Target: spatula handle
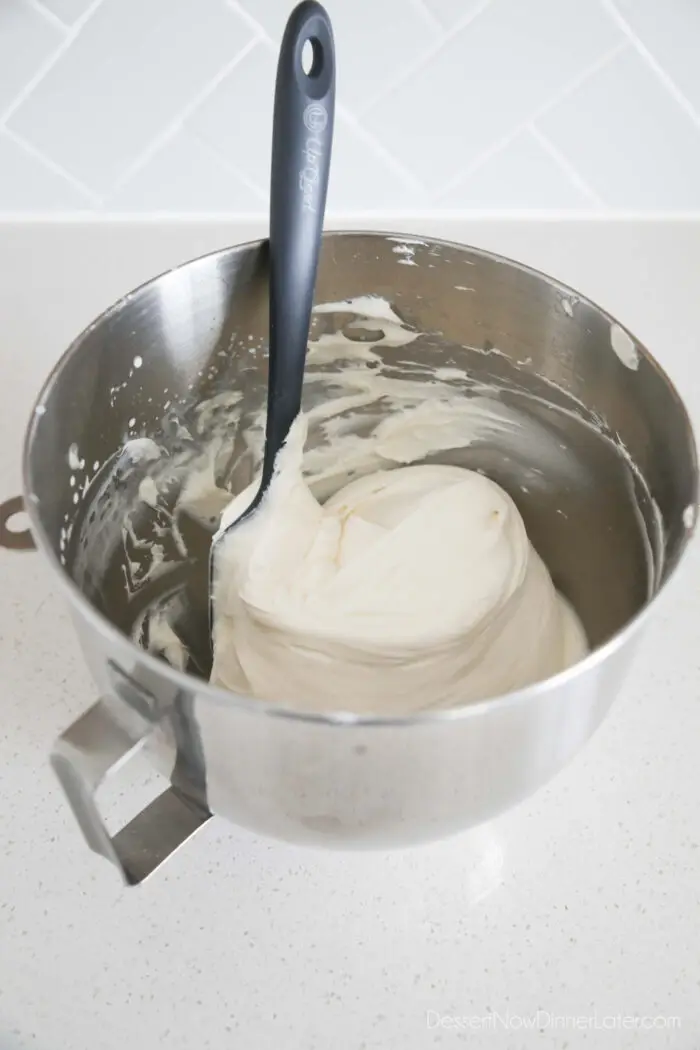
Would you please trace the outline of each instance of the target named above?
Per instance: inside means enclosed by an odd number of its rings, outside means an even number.
[[[304,0],[291,14],[282,40],[277,71],[274,110],[270,214],[270,331],[267,429],[262,484],[264,490],[272,473],[274,459],[300,409],[304,366],[326,200],[334,120],[335,60],[331,22],[324,8],[314,0]],[[312,56],[310,68],[305,72],[302,61],[305,45]]]

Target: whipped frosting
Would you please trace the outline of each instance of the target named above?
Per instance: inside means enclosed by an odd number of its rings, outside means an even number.
[[[480,473],[444,464],[414,464],[381,470],[353,479],[322,504],[314,495],[302,470],[307,421],[298,417],[277,460],[275,474],[259,510],[223,536],[224,529],[239,518],[255,496],[257,481],[233,499],[223,516],[216,550],[212,684],[303,711],[391,715],[456,706],[502,694],[552,676],[581,658],[587,650],[586,636],[574,611],[556,591],[545,566],[529,542],[521,516],[508,493]],[[386,460],[408,463],[420,450],[420,432],[404,419],[390,437]],[[449,409],[437,402],[414,408],[421,418],[424,446],[442,443],[433,437],[449,426]],[[396,447],[401,431],[405,436],[405,446]]]
[[[496,348],[466,349],[412,329],[384,298],[368,296],[319,305],[305,370],[304,413],[291,434],[267,498],[251,520],[225,537],[217,551],[214,682],[229,689],[301,709],[387,714],[461,704],[502,693],[560,671],[585,653],[586,641],[575,614],[556,593],[545,569],[529,544],[517,509],[508,495],[480,474],[494,468],[522,493],[523,505],[585,480],[586,465],[561,440],[559,429],[532,406],[550,407],[546,379],[538,392],[520,378],[518,361],[506,372],[464,367],[474,354],[503,356]],[[229,372],[203,398],[171,406],[157,440],[131,438],[91,502],[90,528],[80,530],[75,570],[109,565],[113,583],[122,574],[133,640],[180,669],[201,674],[212,665],[193,625],[196,614],[184,584],[190,559],[201,558],[208,533],[239,516],[255,492],[265,439],[265,377],[247,369],[248,357],[264,353],[262,346],[232,356]],[[558,409],[608,440],[603,423],[553,383]],[[478,512],[487,505],[503,526],[489,532]],[[382,493],[365,489],[377,480]],[[99,574],[87,584],[101,587]]]

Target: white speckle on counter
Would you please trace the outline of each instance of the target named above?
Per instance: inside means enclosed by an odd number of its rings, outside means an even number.
[[[610,327],[610,338],[612,348],[619,359],[626,367],[633,370],[637,370],[639,366],[639,353],[636,345],[628,333],[617,324],[613,322]]]
[[[133,360],[133,365],[134,369],[138,369],[142,367],[143,362],[143,358],[137,355]]]

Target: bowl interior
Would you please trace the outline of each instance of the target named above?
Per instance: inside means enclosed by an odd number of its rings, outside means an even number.
[[[351,346],[346,359],[316,351],[309,356],[304,408],[321,413],[309,427],[309,452],[327,447],[331,431],[361,438],[408,400],[494,397],[512,425],[482,433],[467,446],[443,450],[428,459],[483,470],[510,493],[522,513],[531,540],[547,564],[557,587],[571,600],[582,619],[592,647],[605,642],[644,606],[676,563],[688,538],[688,510],[696,501],[696,464],[692,436],[681,401],[652,358],[602,310],[538,273],[479,251],[446,244],[373,234],[329,234],[324,240],[316,303],[337,304],[314,316],[312,340],[342,332]],[[267,261],[265,244],[232,249],[200,259],[153,281],[114,306],[78,339],[44,388],[30,427],[25,474],[30,515],[35,528],[88,600],[122,631],[150,644],[144,610],[170,610],[192,655],[186,670],[207,676],[209,649],[206,606],[206,562],[217,506],[209,505],[195,515],[178,513],[183,487],[195,468],[235,493],[255,476],[262,444],[266,383]],[[371,295],[386,300],[412,339],[398,342],[341,301]],[[348,406],[348,399],[378,372],[389,382],[402,384],[404,402],[384,395]],[[318,486],[321,496],[343,481],[343,463]],[[148,497],[154,478],[163,497],[158,509]]]

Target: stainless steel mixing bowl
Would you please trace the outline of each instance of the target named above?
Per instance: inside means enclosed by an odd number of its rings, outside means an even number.
[[[223,692],[139,649],[128,637],[133,618],[123,588],[118,556],[106,574],[78,564],[75,534],[91,529],[90,493],[71,487],[95,466],[112,462],[127,433],[164,431],[169,405],[192,406],[219,389],[234,388],[261,405],[265,387],[265,355],[247,350],[265,337],[267,323],[266,245],[258,242],[221,251],[164,274],[121,300],[77,338],[44,385],[28,428],[24,464],[24,499],[37,546],[47,557],[68,598],[82,646],[102,698],[58,739],[52,761],[90,846],[115,862],[129,884],[141,881],[215,813],[260,832],[292,841],[343,847],[389,847],[433,840],[487,820],[526,797],[560,770],[598,726],[614,697],[647,614],[686,549],[695,522],[697,467],[693,437],[681,399],[652,357],[603,310],[556,282],[517,263],[454,244],[380,234],[332,233],[324,238],[316,300],[330,302],[371,293],[387,298],[404,321],[425,335],[385,358],[400,373],[406,362],[464,367],[475,381],[498,382],[503,398],[551,436],[563,455],[537,457],[525,441],[494,437],[441,458],[485,470],[512,494],[558,588],[575,604],[594,649],[585,661],[544,683],[460,709],[398,718],[305,715]],[[170,783],[159,797],[115,836],[109,835],[94,803],[98,783],[143,743]]]

